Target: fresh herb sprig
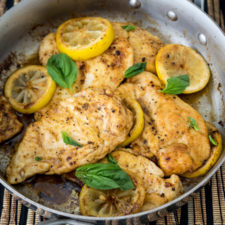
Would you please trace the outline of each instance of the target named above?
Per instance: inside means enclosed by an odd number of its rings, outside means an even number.
[[[191,117],[188,117],[189,121],[189,126],[193,128],[197,131],[199,130],[198,124],[197,123],[195,119]]]
[[[90,187],[101,190],[107,190],[112,189],[119,188],[124,191],[130,189],[134,189],[134,184],[133,184],[131,179],[127,173],[121,169],[114,158],[110,155],[108,157],[109,162],[107,163],[98,163],[85,165],[78,168],[75,173],[76,177],[77,177]]]
[[[70,57],[63,53],[59,53],[61,54],[57,54],[50,57],[47,63],[47,68],[48,72],[51,77],[58,85],[62,87],[71,89],[73,92],[72,86],[77,77],[78,70],[77,69],[76,65],[72,59]]]
[[[120,26],[127,31],[131,31],[135,29],[135,26],[131,25],[123,25],[125,26]]]
[[[70,137],[66,132],[61,132],[64,143],[67,144],[79,147],[82,147],[82,145],[77,142]]]
[[[134,76],[139,74],[145,70],[146,66],[147,63],[145,62],[143,63],[138,63],[133,66],[129,67],[125,72],[124,74],[124,78],[130,78]]]
[[[181,94],[185,89],[185,88],[189,86],[190,84],[189,76],[187,74],[183,75],[170,77],[167,81],[166,87],[162,90],[160,92],[168,94]]]

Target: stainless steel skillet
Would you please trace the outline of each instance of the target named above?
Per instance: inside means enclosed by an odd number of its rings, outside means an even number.
[[[132,0],[40,0],[24,0],[0,18],[0,50],[1,54],[0,59],[1,64],[0,85],[0,90],[2,89],[5,79],[12,71],[16,69],[16,65],[23,64],[27,57],[37,52],[40,41],[44,35],[53,30],[63,21],[68,18],[75,16],[97,15],[106,17],[113,21],[131,21],[143,27],[162,38],[165,43],[180,43],[193,47],[202,54],[209,63],[212,73],[212,77],[209,84],[204,90],[197,94],[187,96],[183,96],[183,99],[193,105],[202,115],[206,120],[215,124],[223,135],[223,141],[225,136],[225,131],[222,125],[225,124],[225,65],[224,61],[225,47],[225,37],[223,33],[211,19],[199,9],[187,1],[183,0],[142,0],[138,1]],[[50,182],[51,178],[44,182],[39,177],[35,178],[36,185],[25,184],[14,186],[9,185],[5,179],[5,167],[9,160],[12,149],[8,149],[21,137],[16,137],[15,142],[8,142],[0,147],[0,159],[1,161],[0,172],[1,177],[0,182],[10,191],[21,199],[26,205],[48,217],[52,215],[62,216],[66,218],[94,223],[98,220],[124,220],[128,219],[133,220],[142,219],[154,220],[186,202],[190,196],[207,182],[225,160],[225,154],[224,150],[216,165],[203,177],[189,182],[185,181],[185,193],[178,198],[162,206],[152,210],[127,216],[111,218],[99,218],[80,216],[77,210],[77,196],[71,184],[64,184],[64,180]],[[69,196],[68,202],[54,202],[40,195],[40,191],[36,193],[37,186],[41,182],[45,185],[47,189],[51,186],[57,188],[66,185],[64,189],[58,191],[64,190]],[[65,190],[65,188],[70,190],[69,194]],[[49,224],[54,224],[53,220]],[[67,222],[72,224],[71,220]]]

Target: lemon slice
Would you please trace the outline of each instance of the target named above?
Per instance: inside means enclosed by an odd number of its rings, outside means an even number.
[[[214,144],[211,148],[211,154],[210,156],[203,166],[202,166],[198,169],[192,173],[188,172],[182,175],[183,176],[189,178],[193,178],[201,176],[205,174],[217,161],[220,156],[220,155],[222,151],[222,139],[220,134],[216,127],[209,123],[207,123],[208,128],[209,132],[209,133],[213,138],[216,142],[217,144],[215,147]]]
[[[76,60],[86,60],[92,58],[101,54],[108,49],[112,42],[114,38],[114,32],[113,28],[111,24],[107,19],[99,17],[84,17],[78,18],[71,19],[67,21],[60,25],[57,31],[56,36],[56,40],[58,50],[68,55],[73,59]]]
[[[48,73],[46,68],[41,66],[32,65],[20,69],[13,73],[8,79],[5,85],[4,91],[6,96],[14,109],[19,112],[29,114],[37,111],[43,107],[49,102],[55,91],[56,85]]]
[[[144,114],[142,109],[140,105],[136,100],[129,97],[125,97],[123,96],[125,103],[129,109],[133,112],[135,119],[134,125],[128,136],[128,138],[119,146],[124,147],[128,145],[139,137],[142,132],[144,128]]]
[[[79,203],[81,214],[84,215],[99,217],[110,217],[126,215],[134,213],[139,211],[142,206],[144,202],[145,196],[145,190],[143,186],[136,178],[132,177],[132,180],[135,186],[134,190],[121,191],[120,189],[106,190],[98,190],[91,188],[86,185],[83,186],[79,197]]]
[[[182,45],[176,44],[170,44],[161,48],[158,53],[156,57],[156,68],[157,74],[161,81],[165,84],[167,83],[167,80],[173,76],[183,75],[188,74],[190,81],[190,85],[185,89],[183,93],[186,94],[193,93],[199,91],[204,88],[207,84],[209,80],[210,76],[210,71],[207,63],[201,55],[191,48]]]

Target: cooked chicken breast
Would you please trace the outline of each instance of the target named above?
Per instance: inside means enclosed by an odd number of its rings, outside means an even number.
[[[76,62],[78,69],[78,74],[74,87],[75,92],[85,89],[89,87],[108,87],[113,90],[117,88],[124,78],[124,73],[126,69],[133,65],[133,50],[127,40],[121,38],[117,38],[106,52],[101,55],[89,60]],[[44,65],[46,65],[48,58],[52,55],[58,53],[57,46],[56,48],[55,34],[50,32],[43,40],[40,48],[39,53],[40,62]],[[70,90],[59,87],[57,87],[54,95],[52,99],[48,105],[34,115],[37,120],[50,108],[57,102],[66,98],[72,94]]]
[[[144,115],[144,132],[142,132],[142,135],[132,143],[131,142],[132,148],[132,153],[136,155],[143,155],[148,158],[150,159],[154,157],[154,155],[151,150],[150,141],[153,146],[153,144],[151,141],[153,138],[154,140],[154,133],[152,129],[152,126],[150,125],[151,121],[149,117],[145,112]]]
[[[125,26],[129,24],[135,26],[135,25],[131,23],[121,22],[112,22],[112,24],[114,31],[115,38],[124,38],[128,39],[129,35],[129,32],[122,28],[122,26]]]
[[[44,66],[46,66],[48,60],[52,55],[56,54],[60,53],[59,52],[56,45],[56,34],[54,33],[49,33],[49,34],[45,36],[41,43],[39,50],[39,59],[40,63]]]
[[[84,89],[90,87],[104,87],[108,86],[113,90],[118,87],[124,78],[124,73],[129,67],[133,65],[133,50],[126,38],[115,38],[111,46],[102,54],[92,59],[87,60],[83,61],[77,63],[82,77],[84,77],[84,82],[81,89]],[[51,55],[59,53],[56,44],[55,33],[49,33],[42,41],[39,51],[39,57],[41,64],[45,66],[47,62]]]
[[[88,89],[74,95],[74,97],[70,97],[60,102],[54,107],[49,110],[40,120],[29,125],[26,130],[23,140],[21,142],[6,171],[7,176],[9,183],[14,184],[22,182],[29,177],[39,173],[50,174],[60,174],[69,172],[82,165],[96,162],[114,149],[125,140],[133,124],[133,114],[126,107],[118,97],[114,96],[110,90],[104,89]],[[64,143],[62,136],[62,132],[67,132],[70,137],[83,147],[74,146]]]
[[[161,202],[163,204],[174,199],[183,193],[183,187],[181,181],[177,175],[173,175],[169,178],[165,179],[163,178],[164,174],[162,170],[156,166],[153,162],[146,158],[142,156],[136,156],[130,153],[125,149],[119,149],[111,153],[112,157],[114,157],[120,167],[125,171],[138,177],[141,179],[146,190],[148,200],[148,204],[157,204],[153,202],[155,201],[150,200],[150,197],[154,199],[156,196],[160,196],[161,201],[157,203],[159,204]]]
[[[14,110],[13,109],[5,97],[1,96],[0,97],[0,143],[9,139],[19,132],[22,128],[23,127],[22,123],[18,120]]]
[[[159,50],[163,45],[163,43],[158,37],[153,35],[149,32],[131,23],[122,23],[116,22],[112,24],[115,32],[115,36],[126,38],[128,39],[130,44],[134,51],[134,64],[142,62],[147,62],[146,69],[148,71],[153,72],[151,73],[156,73],[155,64],[155,59],[157,54]],[[131,31],[127,31],[122,28],[122,26],[127,25],[129,24],[132,25],[136,28],[135,29]]]
[[[55,92],[50,102],[49,103],[34,114],[35,119],[38,120],[44,115],[45,115],[47,111],[51,108],[56,106],[59,102],[65,99],[73,96],[73,95],[81,90],[81,83],[83,78],[82,77],[78,70],[77,78],[73,85],[73,88],[74,92],[73,92],[69,89],[61,87],[57,85]]]
[[[208,130],[205,122],[202,117],[198,112],[175,95],[164,94],[159,91],[161,87],[160,82],[156,76],[148,72],[144,72],[132,78],[128,82],[122,85],[118,88],[118,92],[128,95],[138,100],[142,107],[145,113],[149,118],[145,119],[149,126],[145,126],[144,130],[140,138],[133,142],[131,146],[134,152],[139,151],[137,152],[149,158],[150,150],[158,159],[158,163],[166,175],[177,174],[182,174],[188,171],[192,171],[200,167],[209,156],[210,152],[210,146],[208,138]],[[197,122],[199,128],[199,132],[190,127],[188,117],[194,118]],[[145,148],[142,152],[143,146],[143,141],[145,144]]]
[[[127,39],[120,38],[116,38],[113,42],[109,49],[105,51],[102,55],[95,57],[95,58],[80,62],[80,71],[85,79],[82,88],[83,89],[90,87],[105,87],[107,86],[114,90],[120,85],[124,78],[124,73],[129,67],[133,65],[133,50],[130,45]]]

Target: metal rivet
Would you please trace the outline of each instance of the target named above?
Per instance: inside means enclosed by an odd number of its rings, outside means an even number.
[[[173,11],[168,11],[167,15],[170,20],[175,21],[178,19],[176,13]]]
[[[205,35],[201,33],[198,35],[199,42],[203,45],[206,45],[207,43],[207,39]]]
[[[133,8],[140,8],[141,7],[141,3],[140,0],[130,0],[129,3],[129,5]]]

